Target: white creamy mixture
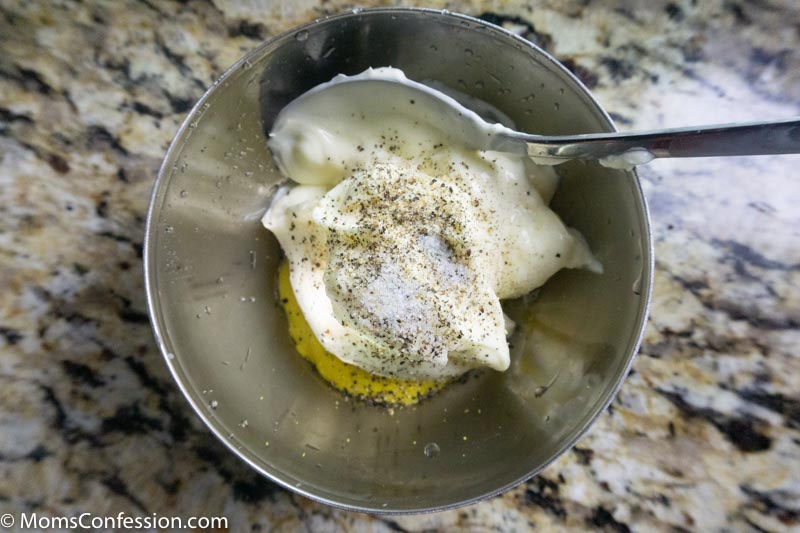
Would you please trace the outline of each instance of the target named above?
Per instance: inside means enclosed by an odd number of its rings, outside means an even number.
[[[506,335],[513,326],[505,317],[499,300],[518,297],[536,288],[561,268],[598,267],[581,235],[564,225],[547,205],[557,182],[553,168],[537,166],[522,156],[474,150],[441,116],[388,85],[376,92],[374,85],[340,83],[351,78],[340,76],[292,101],[278,116],[268,143],[281,170],[293,183],[280,192],[263,218],[263,224],[277,236],[289,262],[292,288],[307,321],[324,348],[342,360],[379,375],[414,380],[441,379],[481,365],[504,371],[510,364]],[[398,69],[382,68],[368,70],[354,78],[409,80]],[[340,84],[337,90],[319,90]]]
[[[616,155],[607,156],[598,160],[601,165],[608,168],[624,170],[631,170],[637,166],[646,164],[655,159],[655,155],[648,150],[643,148],[632,148],[620,154]]]

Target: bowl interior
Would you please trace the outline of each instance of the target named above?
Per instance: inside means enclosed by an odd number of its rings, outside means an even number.
[[[559,166],[562,181],[552,204],[567,224],[580,229],[606,270],[600,275],[584,271],[563,271],[549,281],[527,312],[516,302],[507,307],[522,327],[512,340],[514,363],[508,373],[482,372],[415,407],[391,410],[347,399],[327,385],[298,354],[288,337],[286,320],[276,302],[276,268],[282,255],[276,241],[258,222],[280,178],[264,142],[276,113],[291,99],[340,72],[355,74],[369,67],[394,65],[416,80],[434,80],[492,103],[514,119],[519,128],[549,134],[607,131],[613,128],[601,109],[570,75],[541,51],[501,30],[464,17],[428,11],[389,9],[360,12],[326,19],[264,44],[230,71],[195,107],[167,155],[152,201],[146,246],[149,301],[157,336],[175,378],[203,421],[233,450],[258,470],[285,486],[321,501],[358,510],[407,512],[442,508],[470,502],[508,487],[533,474],[569,447],[611,398],[627,370],[643,328],[650,285],[650,248],[646,212],[635,175],[580,162]],[[539,388],[558,376],[544,395]]]

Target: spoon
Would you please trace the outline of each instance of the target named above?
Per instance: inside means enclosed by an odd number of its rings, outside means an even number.
[[[333,102],[337,98],[357,99],[365,109],[390,106],[392,110],[412,115],[435,125],[450,137],[476,149],[528,154],[536,163],[552,165],[575,159],[597,160],[606,167],[628,168],[660,158],[756,155],[800,153],[800,117],[784,120],[702,126],[623,133],[615,132],[549,136],[519,132],[499,123],[492,124],[460,103],[454,96],[474,107],[479,101],[453,93],[447,94],[441,90],[409,79],[398,69],[383,67],[369,70],[354,76],[339,75],[329,82],[319,85],[298,98],[293,105],[304,100]]]

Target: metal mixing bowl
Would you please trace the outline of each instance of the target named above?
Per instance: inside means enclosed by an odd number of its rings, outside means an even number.
[[[613,131],[611,120],[580,82],[544,51],[505,30],[462,15],[427,10],[390,8],[356,12],[319,20],[264,43],[231,68],[198,102],[177,134],[167,154],[154,189],[147,223],[145,270],[149,306],[156,337],[175,380],[201,419],[233,452],[270,479],[301,494],[332,505],[368,512],[421,512],[467,504],[498,493],[535,474],[571,447],[612,399],[633,360],[645,323],[651,285],[652,257],[647,212],[636,174],[578,162],[558,166],[562,179],[552,205],[566,223],[581,231],[606,269],[602,276],[581,269],[560,272],[544,286],[513,340],[514,363],[508,373],[482,372],[413,407],[393,410],[348,399],[325,383],[294,349],[283,313],[276,303],[276,268],[282,255],[276,241],[258,222],[280,178],[264,140],[280,107],[308,89],[340,73],[355,74],[369,67],[393,65],[415,80],[434,80],[489,102],[513,118],[522,130],[547,134]]]

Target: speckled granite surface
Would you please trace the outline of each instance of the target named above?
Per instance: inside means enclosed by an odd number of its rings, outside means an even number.
[[[638,360],[615,402],[577,447],[528,483],[492,500],[459,510],[423,516],[377,518],[334,510],[282,491],[252,472],[205,431],[173,384],[152,339],[145,308],[141,263],[145,209],[159,160],[188,108],[225,68],[260,41],[300,22],[353,5],[309,0],[292,3],[221,0],[185,4],[152,0],[126,3],[0,2],[0,469],[0,513],[29,511],[67,516],[81,512],[228,516],[232,530],[312,530],[417,531],[430,529],[521,530],[529,528],[631,530],[787,530],[800,524],[800,156],[656,162],[640,171],[651,209],[657,261],[651,322]],[[623,129],[782,117],[800,114],[800,9],[793,0],[674,2],[562,2],[476,1],[434,3],[505,24],[550,50],[582,78]]]

